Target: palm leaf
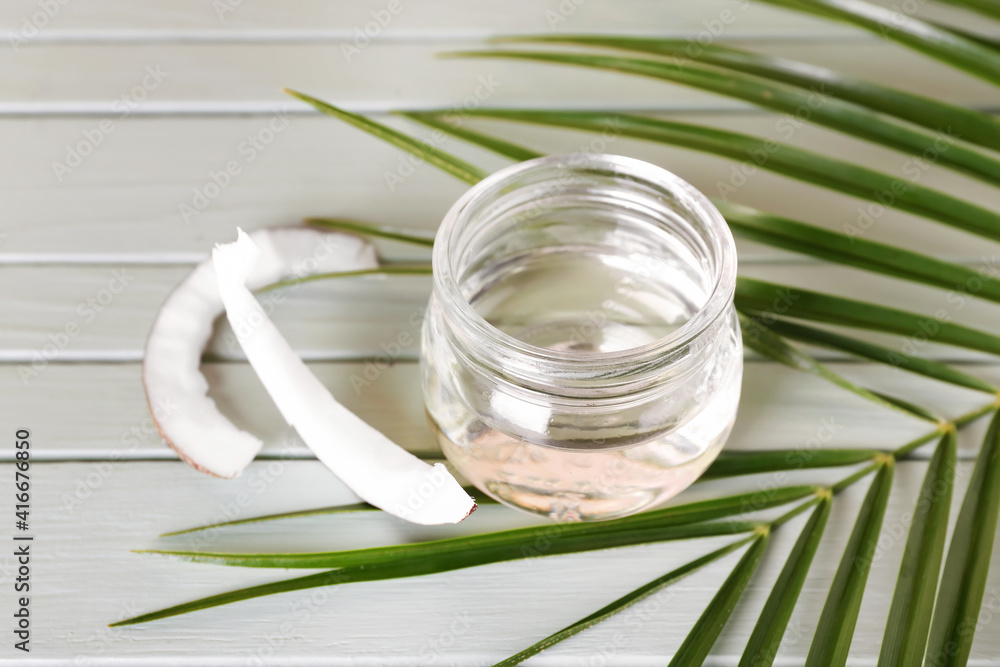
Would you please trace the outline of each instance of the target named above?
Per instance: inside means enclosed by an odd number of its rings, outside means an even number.
[[[737,603],[755,571],[763,555],[769,540],[770,532],[763,532],[753,542],[694,625],[669,664],[670,667],[690,667],[702,664],[717,640]]]
[[[494,667],[512,667],[558,643],[575,635],[629,608],[702,568],[731,553],[749,542],[758,540],[758,536],[750,536],[707,554],[649,582],[612,602],[590,615],[565,627],[512,656],[495,664]]]
[[[723,215],[735,236],[866,270],[951,290],[957,285],[976,285],[976,289],[969,291],[969,295],[1000,302],[1000,283],[965,266],[943,261],[927,255],[860,238],[861,229],[853,236],[832,232],[813,225],[767,213],[718,199],[712,201]],[[494,137],[446,122],[439,112],[406,112],[401,115],[512,159],[532,159],[542,154]]]
[[[897,121],[859,105],[827,96],[817,90],[808,90],[734,70],[721,70],[691,61],[669,62],[604,55],[521,51],[484,50],[457,52],[449,55],[456,57],[510,59],[579,66],[643,76],[685,85],[742,100],[761,107],[790,114],[808,110],[807,119],[811,122],[916,156],[922,155],[928,150],[936,152],[936,163],[996,185],[1000,182],[1000,162],[991,156],[978,150],[955,143],[958,137],[943,133],[943,127],[934,134]]]
[[[822,492],[821,488],[812,484],[772,488],[764,499],[757,491],[684,504],[601,523],[574,523],[520,528],[466,537],[345,551],[290,554],[264,554],[215,553],[165,550],[149,550],[139,552],[173,556],[196,562],[205,562],[244,567],[325,568],[414,560],[420,558],[443,559],[457,556],[471,563],[478,558],[480,563],[512,560],[539,555],[550,555],[601,549],[638,543],[642,540],[663,541],[696,537],[706,534],[726,534],[717,526],[706,522],[725,518],[735,533],[754,529],[758,524],[731,518],[782,505]],[[532,545],[544,544],[544,548]]]
[[[941,27],[861,0],[763,0],[769,4],[812,13],[846,22],[939,60],[995,84],[1000,84],[1000,52]]]
[[[305,283],[325,280],[382,275],[431,275],[431,265],[427,263],[412,264],[408,263],[386,263],[376,268],[347,271],[312,274],[300,277],[284,279],[255,290],[255,293],[262,293]]]
[[[379,509],[365,502],[351,504],[321,507],[317,508],[272,514],[212,524],[176,531],[161,534],[160,537],[171,537],[205,531],[264,522],[324,515],[333,515],[372,511]],[[498,504],[493,498],[485,495],[475,487],[463,487],[467,493],[475,496],[477,505]]]
[[[699,479],[705,480],[773,472],[847,466],[870,461],[883,452],[873,449],[823,449],[764,450],[766,451],[723,450],[719,456]]]
[[[820,617],[819,623],[806,660],[805,667],[843,667],[846,662],[868,576],[891,489],[894,466],[892,460],[888,459],[880,465],[862,505],[856,523],[842,557]]]
[[[480,145],[496,153],[517,161],[524,161],[540,157],[544,154],[496,137],[491,137],[469,129],[459,122],[450,122],[447,113],[437,112],[417,112],[395,111],[394,114],[417,122],[470,143]]]
[[[470,129],[463,124],[448,122],[449,110],[433,110],[431,111],[396,111],[395,114],[434,129],[438,130],[467,142],[487,149],[497,154],[514,160],[521,161],[541,157],[545,154],[481,132]]]
[[[849,381],[809,355],[793,347],[771,331],[762,323],[743,314],[738,313],[744,343],[747,347],[787,366],[819,377],[881,406],[902,411],[910,415],[936,423],[937,418],[930,415],[924,410],[895,399],[868,390]]]
[[[940,417],[928,409],[896,396],[889,395],[881,391],[869,390],[873,394],[884,401],[892,404],[899,409],[912,415],[930,422],[937,424],[942,421]]]
[[[745,162],[752,168],[760,168],[876,203],[880,207],[892,207],[995,240],[1000,240],[1000,214],[908,180],[792,146],[739,133],[691,124],[626,114],[579,111],[517,110],[477,108],[464,112],[467,116],[531,123],[571,129],[600,132],[610,130],[622,136],[687,148]],[[719,195],[728,196],[730,191],[722,187]],[[868,223],[859,217],[859,225]]]
[[[488,553],[474,549],[462,550],[463,542],[475,541],[475,537],[449,540],[460,548],[427,552],[421,555],[387,558],[353,559],[355,564],[307,576],[250,587],[181,604],[121,621],[112,626],[137,624],[236,602],[285,592],[318,587],[427,575],[508,560],[559,554],[557,538],[563,526],[589,526],[598,528],[591,535],[590,545],[596,549],[647,543],[651,542],[731,535],[758,529],[759,523],[735,521],[701,523],[650,530],[629,531],[635,542],[621,539],[620,531],[608,530],[605,524],[561,524],[540,527],[538,535],[532,540],[515,544],[516,552],[509,551],[506,558],[498,557],[495,550]],[[403,549],[413,545],[399,545]]]
[[[352,220],[340,218],[322,217],[311,217],[304,220],[305,224],[370,236],[430,247],[434,242],[434,235],[422,234],[414,230],[399,229]]]
[[[959,386],[996,395],[1000,389],[992,384],[958,370],[952,366],[931,360],[913,356],[896,350],[828,331],[781,320],[775,320],[767,325],[768,329],[785,338],[845,352],[863,358]]]
[[[462,160],[421,141],[379,123],[374,122],[363,116],[346,111],[303,93],[286,89],[286,93],[312,106],[321,112],[348,123],[410,153],[415,156],[469,184],[474,184],[486,177],[486,173]]]
[[[110,627],[116,627],[140,624],[251,599],[289,592],[314,588],[391,579],[428,574],[444,571],[451,568],[438,569],[433,562],[425,561],[411,566],[404,562],[347,567],[294,578],[249,587],[207,597],[129,618],[110,624]]]
[[[922,332],[935,342],[1000,355],[1000,338],[986,332],[947,321],[939,321],[932,317],[875,304],[748,278],[740,277],[737,281],[735,302],[738,309],[748,312],[762,314],[766,320],[774,319],[777,307],[782,317],[823,322],[854,328],[865,329],[908,336]]]
[[[823,534],[830,513],[831,497],[823,497],[803,528],[762,610],[739,663],[739,667],[771,667]]]
[[[1000,20],[1000,3],[996,0],[942,0],[943,3],[953,5],[977,12],[994,19]]]
[[[956,462],[956,437],[952,430],[943,435],[930,462],[915,508],[884,635],[878,667],[904,667],[910,665],[919,665],[923,655],[934,603],[934,596],[944,548]]]
[[[967,291],[969,295],[1000,303],[1000,282],[971,268],[893,246],[864,239],[857,235],[840,234],[822,228],[721,200],[713,200],[725,218],[735,236],[829,261],[952,291],[958,286],[972,286]]]
[[[820,90],[833,96],[938,132],[943,128],[951,128],[952,132],[963,140],[989,148],[1000,149],[1000,121],[989,114],[847,76],[833,70],[798,61],[741,50],[718,44],[699,43],[697,49],[692,48],[690,40],[594,35],[532,35],[500,39],[496,41],[558,43],[611,48],[651,54],[675,59],[694,60],[730,70],[742,72],[809,90]]]
[[[979,618],[1000,511],[1000,413],[996,413],[992,420],[976,462],[952,536],[942,576],[927,649],[926,661],[937,667],[957,667],[966,665]]]

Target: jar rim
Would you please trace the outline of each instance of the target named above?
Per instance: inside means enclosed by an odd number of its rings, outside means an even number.
[[[529,359],[549,364],[600,363],[619,364],[644,360],[676,350],[686,345],[711,326],[731,305],[735,289],[737,258],[734,238],[722,215],[706,196],[685,180],[660,166],[634,158],[616,155],[592,153],[572,153],[540,157],[515,164],[496,171],[470,188],[451,208],[444,217],[436,236],[432,254],[434,291],[464,327],[474,335]],[[665,336],[640,346],[611,351],[589,352],[550,349],[527,343],[497,328],[480,315],[464,296],[456,278],[454,245],[457,233],[469,218],[469,211],[484,201],[499,194],[527,173],[560,167],[571,170],[585,168],[589,170],[600,169],[625,176],[669,194],[676,199],[708,229],[711,239],[706,239],[713,261],[712,283],[704,303],[687,322]]]

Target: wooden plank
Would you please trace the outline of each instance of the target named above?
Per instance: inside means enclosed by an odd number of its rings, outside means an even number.
[[[16,159],[0,163],[0,202],[3,214],[0,261],[192,262],[205,255],[213,243],[231,239],[237,225],[247,228],[294,223],[309,215],[333,215],[431,231],[467,186],[427,165],[411,168],[398,150],[330,118],[293,116],[277,135],[270,128],[274,116],[191,118],[129,117],[113,123],[113,132],[101,136],[99,117],[0,119],[0,138]],[[592,135],[513,124],[469,120],[469,125],[550,153],[588,149],[632,155],[672,169],[711,196],[721,196],[720,185],[740,185],[731,200],[808,221],[839,232],[863,233],[865,237],[941,256],[978,260],[993,247],[981,239],[913,216],[889,210],[872,224],[860,218],[864,202],[760,170],[745,179],[734,162],[685,150],[627,140],[594,143]],[[903,176],[907,156],[814,127],[804,126],[794,132],[790,143]],[[670,119],[711,125],[768,138],[783,139],[777,128],[779,117],[766,114],[670,114]],[[933,166],[920,174],[918,182],[992,208],[997,204],[996,189]],[[509,162],[448,138],[438,145],[492,171]],[[740,262],[770,261],[783,254],[771,248],[741,242]],[[90,145],[85,133],[103,138],[90,154],[77,163],[71,156]],[[391,121],[419,136],[433,137],[411,124]],[[412,247],[386,249],[396,256],[414,256]],[[257,150],[248,141],[259,136],[271,141]],[[229,163],[235,164],[232,175],[224,173]]]
[[[10,308],[0,340],[6,359],[17,357],[31,361],[71,358],[101,360],[139,359],[157,308],[176,283],[190,270],[184,266],[84,266],[65,268],[58,265],[29,266],[0,267],[0,282]],[[402,354],[411,359],[418,345],[415,337],[429,293],[429,278],[421,276],[365,278],[359,281],[322,281],[263,295],[262,300],[295,349],[307,357],[325,357],[335,348],[334,358],[355,357],[381,352],[381,343],[406,338]],[[209,350],[222,358],[239,358],[240,349],[226,322],[220,320],[218,333]]]
[[[80,364],[53,364],[25,383],[20,365],[0,364],[0,400],[11,417],[32,428],[40,442],[33,456],[47,461],[86,459],[176,459],[175,453],[163,444],[149,416],[138,364]],[[873,405],[826,382],[771,363],[755,361],[746,363],[739,417],[726,447],[730,449],[788,449],[808,452],[820,447],[853,447],[895,448],[932,430],[926,423]],[[386,366],[383,359],[365,363],[309,363],[311,369],[342,403],[403,447],[427,455],[440,455],[424,415],[418,364],[407,362]],[[262,456],[273,458],[311,458],[311,453],[281,418],[251,369],[244,363],[210,363],[203,366],[213,397],[228,418],[266,442]],[[906,399],[946,417],[955,417],[989,403],[991,397],[880,366],[833,362],[830,367],[862,385]],[[977,450],[986,425],[979,423],[964,430],[960,440],[962,456],[969,458]],[[964,367],[966,371],[990,381],[1000,381],[1000,364]],[[0,450],[0,460],[10,460],[13,451]]]
[[[508,655],[668,570],[722,544],[717,539],[505,563],[398,582],[381,582],[286,594],[131,628],[108,629],[107,622],[202,596],[299,574],[191,564],[129,553],[138,548],[308,550],[348,548],[499,529],[536,521],[500,507],[483,508],[461,526],[433,529],[412,527],[384,515],[320,517],[157,541],[157,533],[220,520],[349,501],[351,496],[316,462],[256,462],[250,474],[231,482],[209,478],[177,463],[152,462],[37,464],[31,468],[37,489],[32,506],[32,658],[105,665],[115,660],[143,666],[224,664],[341,665],[486,664]],[[535,662],[541,665],[563,665],[609,651],[617,664],[663,664],[734,563],[732,558],[702,571],[641,606],[643,615],[624,614],[548,651]],[[851,665],[864,665],[877,653],[903,543],[898,537],[925,471],[922,462],[901,462],[852,649]],[[802,594],[779,664],[801,664],[841,550],[864,495],[865,482],[838,496],[822,548]],[[769,551],[710,663],[733,666],[802,522],[797,520],[775,533]],[[997,665],[1000,635],[991,631],[992,612],[976,635],[972,665]],[[985,599],[988,610],[995,609],[1000,588],[997,552]],[[683,496],[686,501],[735,489],[728,485],[702,485]],[[12,466],[0,465],[0,494],[13,495]],[[8,584],[14,575],[14,559],[6,550],[0,558],[0,577]],[[963,461],[958,472],[959,490],[966,485],[972,464]],[[843,474],[810,473],[816,483],[829,483]],[[13,592],[6,592],[3,601],[11,609]],[[16,664],[7,651],[2,664]]]
[[[115,361],[140,359],[144,341],[161,301],[189,269],[183,266],[47,265],[11,265],[0,267],[0,312],[4,312],[6,325],[0,335],[0,360],[43,367],[52,360]],[[430,293],[430,277],[400,276],[320,281],[262,296],[263,303],[294,348],[308,359],[370,358],[384,353],[384,347],[400,341],[400,359],[415,359],[422,313]],[[922,287],[842,267],[816,264],[746,265],[744,272],[762,279],[883,303],[994,331],[998,305],[967,297],[964,293]],[[950,359],[982,359],[984,355],[924,342],[922,333],[915,331],[912,336],[882,338],[903,349]],[[240,359],[242,354],[226,323],[221,320],[208,350],[218,357]]]
[[[726,35],[784,37],[853,35],[847,27],[811,19],[806,15],[739,0],[703,0],[697,4],[673,0],[651,4],[640,0],[628,0],[612,3],[563,2],[559,0],[458,3],[436,0],[424,1],[416,5],[376,0],[331,4],[316,0],[262,0],[228,1],[207,4],[196,0],[145,0],[122,7],[109,1],[74,4],[51,9],[49,19],[34,17],[43,8],[30,0],[9,0],[0,10],[0,25],[6,30],[24,29],[24,18],[39,28],[39,40],[172,38],[177,39],[264,38],[307,39],[313,35],[353,37],[356,27],[363,31],[373,18],[380,25],[367,29],[375,38],[390,39],[413,35],[489,35],[530,32],[580,32],[647,33],[654,26],[669,35],[697,33],[715,27],[707,24],[713,20],[724,21]],[[903,7],[918,16],[948,21],[970,30],[989,31],[993,28],[967,12],[921,3]],[[883,0],[877,4],[893,7],[892,0]]]
[[[191,0],[172,1],[146,0],[119,7],[109,2],[93,2],[52,8],[49,19],[34,17],[42,8],[29,0],[13,0],[3,5],[0,18],[4,31],[22,29],[25,18],[39,29],[39,39],[64,39],[96,35],[102,39],[138,35],[183,35],[187,40],[201,36],[252,37],[279,35],[300,39],[314,34],[329,34],[353,37],[355,27],[364,30],[366,24],[374,19],[378,24],[368,31],[380,39],[406,35],[484,35],[516,32],[577,31],[647,32],[652,24],[678,35],[703,30],[703,22],[730,10],[734,18],[729,20],[729,30],[738,34],[784,35],[846,33],[846,28],[833,28],[801,14],[730,0],[710,0],[696,5],[675,1],[652,4],[633,0],[617,3],[562,3],[558,0],[473,3],[426,1],[413,6],[405,2],[391,4],[383,0],[330,4],[317,0],[220,2],[212,5]]]
[[[621,109],[743,109],[739,102],[644,79],[584,69],[499,60],[439,59],[439,52],[488,47],[483,41],[463,40],[448,41],[422,40],[371,44],[359,54],[346,53],[335,43],[158,43],[144,40],[134,43],[109,42],[52,44],[34,44],[0,58],[0,76],[6,82],[0,100],[0,113],[92,113],[118,115],[128,102],[132,113],[215,112],[269,112],[275,108],[298,109],[302,106],[281,93],[284,86],[306,91],[361,111],[383,113],[386,109],[458,105],[482,88],[481,80],[490,81],[489,105],[605,108],[610,104]],[[828,66],[847,74],[958,103],[995,108],[1000,104],[995,90],[986,83],[891,43],[844,41],[823,44],[809,39],[795,42],[735,42],[731,45]],[[159,75],[150,78],[148,67]]]

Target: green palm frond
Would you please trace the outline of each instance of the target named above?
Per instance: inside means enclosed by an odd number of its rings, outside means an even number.
[[[801,319],[906,336],[922,332],[938,343],[1000,355],[1000,336],[949,321],[939,321],[934,317],[868,302],[745,277],[740,277],[737,282],[735,301],[738,309],[763,316],[761,320],[768,320],[777,315],[794,319]]]
[[[946,28],[861,0],[762,0],[769,4],[843,21],[919,52],[992,83],[1000,85],[1000,52]],[[974,3],[981,7],[984,3]]]
[[[856,385],[805,353],[789,344],[760,321],[744,314],[738,313],[744,344],[749,348],[771,359],[787,366],[816,376],[881,406],[900,410],[909,415],[935,422],[939,420],[935,417],[930,417],[924,410],[910,406],[896,399],[889,398]]]
[[[768,329],[778,335],[788,339],[841,351],[863,358],[955,385],[992,394],[1000,393],[1000,388],[986,381],[961,371],[952,366],[929,359],[918,357],[896,350],[839,334],[787,321],[776,320],[768,324]]]
[[[877,204],[875,219],[881,207],[895,208],[994,240],[1000,240],[1000,215],[996,212],[906,179],[768,139],[697,125],[627,114],[581,111],[553,111],[494,109],[479,108],[464,112],[469,117],[516,121],[599,133],[609,131],[621,136],[681,147],[733,159],[747,165],[748,169],[764,169]],[[724,183],[717,194],[725,198],[738,188]]]
[[[425,142],[415,139],[382,124],[376,123],[363,116],[349,112],[297,91],[285,90],[288,94],[312,106],[320,112],[346,122],[395,146],[469,184],[474,184],[483,179],[486,173],[462,160],[436,148]]]
[[[661,56],[679,64],[695,61],[808,90],[817,90],[832,97],[850,102],[937,132],[947,127],[964,141],[993,149],[1000,149],[1000,121],[987,113],[950,104],[919,95],[846,76],[833,70],[794,60],[759,54],[714,43],[692,45],[690,40],[594,35],[538,35],[501,38],[494,41],[516,43],[552,43],[602,47]]]
[[[579,66],[643,76],[685,85],[741,100],[765,108],[806,118],[817,124],[916,156],[934,150],[938,164],[970,175],[993,185],[1000,185],[1000,161],[987,153],[958,144],[958,135],[949,134],[942,125],[933,133],[900,122],[856,104],[831,97],[819,89],[810,90],[734,70],[726,71],[692,62],[677,63],[603,55],[565,53],[493,50],[456,52],[453,57],[507,59]]]
[[[828,495],[820,500],[800,534],[769,596],[743,654],[738,667],[769,667],[773,662],[824,532],[831,508],[831,500]]]
[[[956,438],[954,432],[950,431],[943,435],[930,462],[915,508],[884,635],[878,667],[900,667],[919,663],[923,655],[930,623],[936,586],[943,553],[956,465]]]
[[[978,12],[983,15],[994,19],[1000,21],[1000,3],[996,0],[941,0],[945,4],[949,4],[964,8],[969,10]]]
[[[579,633],[633,606],[700,569],[730,554],[750,542],[758,543],[761,538],[756,534],[707,554],[647,583],[616,600],[590,615],[568,626],[510,657],[494,665],[493,667],[509,667],[516,665],[554,645]]]
[[[891,459],[881,464],[872,482],[841,560],[822,611],[817,629],[807,657],[805,667],[843,667],[846,662],[860,606],[890,493],[894,467]]]
[[[731,614],[756,570],[764,554],[771,534],[765,531],[758,534],[703,613],[695,623],[690,632],[676,652],[668,667],[683,667],[702,664],[722,632]]]
[[[952,667],[967,664],[980,613],[1000,511],[1000,411],[994,415],[980,451],[954,530],[942,574],[927,650],[927,663]]]
[[[759,527],[757,523],[730,519],[745,515],[750,506],[756,511],[784,505],[820,493],[823,488],[813,485],[795,485],[776,489],[762,500],[756,492],[739,494],[679,505],[597,524],[584,523],[564,524],[554,530],[551,526],[522,528],[481,535],[402,545],[345,551],[304,554],[243,554],[150,550],[142,552],[178,557],[186,560],[244,567],[281,568],[322,568],[397,562],[415,562],[419,559],[442,563],[471,548],[477,551],[480,557],[495,562],[629,545],[649,541],[663,541],[751,531]],[[458,569],[474,562],[458,559],[449,569]],[[535,547],[525,550],[524,546],[544,543],[544,548]],[[725,523],[713,524],[722,519],[727,519]]]

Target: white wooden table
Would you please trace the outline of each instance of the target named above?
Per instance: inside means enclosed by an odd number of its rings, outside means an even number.
[[[12,649],[15,561],[6,545],[0,554],[0,663],[85,665],[485,665],[514,652],[718,544],[710,541],[666,544],[500,564],[410,580],[360,584],[270,597],[131,628],[108,629],[107,622],[187,600],[281,577],[286,573],[189,564],[131,554],[131,548],[203,546],[192,538],[156,539],[158,533],[221,520],[351,501],[351,495],[292,436],[221,327],[205,369],[223,411],[267,440],[264,456],[235,482],[209,478],[178,462],[152,430],[139,379],[142,343],[156,309],[169,290],[216,242],[233,239],[235,228],[295,223],[307,215],[329,214],[431,230],[465,186],[425,165],[390,192],[384,174],[395,171],[401,154],[366,135],[302,107],[279,92],[286,85],[381,118],[389,109],[455,105],[490,80],[489,105],[640,109],[776,138],[775,116],[693,90],[597,72],[497,61],[434,60],[438,51],[474,46],[493,34],[602,31],[694,37],[729,7],[737,17],[725,30],[726,41],[824,64],[881,82],[996,111],[1000,98],[984,84],[862,33],[737,0],[429,2],[285,0],[140,0],[5,0],[0,10],[0,187],[0,460],[0,541],[13,534],[13,439],[16,428],[31,429],[33,450],[31,653]],[[297,291],[276,313],[276,322],[336,396],[385,433],[416,452],[436,449],[423,418],[413,348],[359,394],[348,381],[386,341],[396,340],[426,300],[429,284],[420,278],[313,285]],[[740,418],[730,448],[801,448],[819,436],[827,446],[893,447],[926,431],[924,424],[879,410],[814,379],[750,357]],[[536,657],[536,665],[664,665],[734,562],[732,556],[643,604]],[[316,517],[220,533],[211,548],[283,550],[334,549],[533,523],[511,510],[487,506],[459,529],[415,529],[383,516]],[[945,291],[918,288],[741,242],[742,273],[931,312],[948,304]],[[852,665],[874,665],[903,544],[895,538],[922,480],[924,463],[901,462],[852,650]],[[776,664],[801,665],[843,543],[865,491],[860,484],[840,498]],[[739,192],[738,201],[838,229],[855,218],[858,201],[759,172]],[[973,264],[996,261],[997,246],[903,214],[888,211],[868,236]],[[983,403],[981,395],[827,355],[845,375],[954,416]],[[781,530],[708,664],[734,665],[797,531]],[[712,194],[731,165],[705,155],[619,140],[606,150],[654,160]],[[792,142],[896,173],[905,157],[816,128],[802,127]],[[1000,567],[993,568],[971,664],[1000,666]],[[483,122],[480,126],[555,153],[587,144],[584,135]],[[932,168],[921,181],[996,208],[996,191]],[[1000,382],[997,360],[928,345],[923,353],[968,364],[970,371]],[[187,222],[181,213],[231,159],[242,170]],[[970,300],[955,318],[996,332],[998,309]],[[962,434],[959,488],[964,490],[982,427]],[[355,35],[390,5],[399,9],[367,45]],[[451,140],[443,147],[488,168],[504,162]],[[387,257],[414,257],[412,249],[384,244]],[[691,500],[720,490],[709,482],[683,496]],[[977,18],[955,13],[960,26],[983,29]],[[813,472],[809,480],[831,480],[836,472]],[[249,137],[260,137],[261,149],[246,149]],[[60,338],[70,323],[79,333]]]

